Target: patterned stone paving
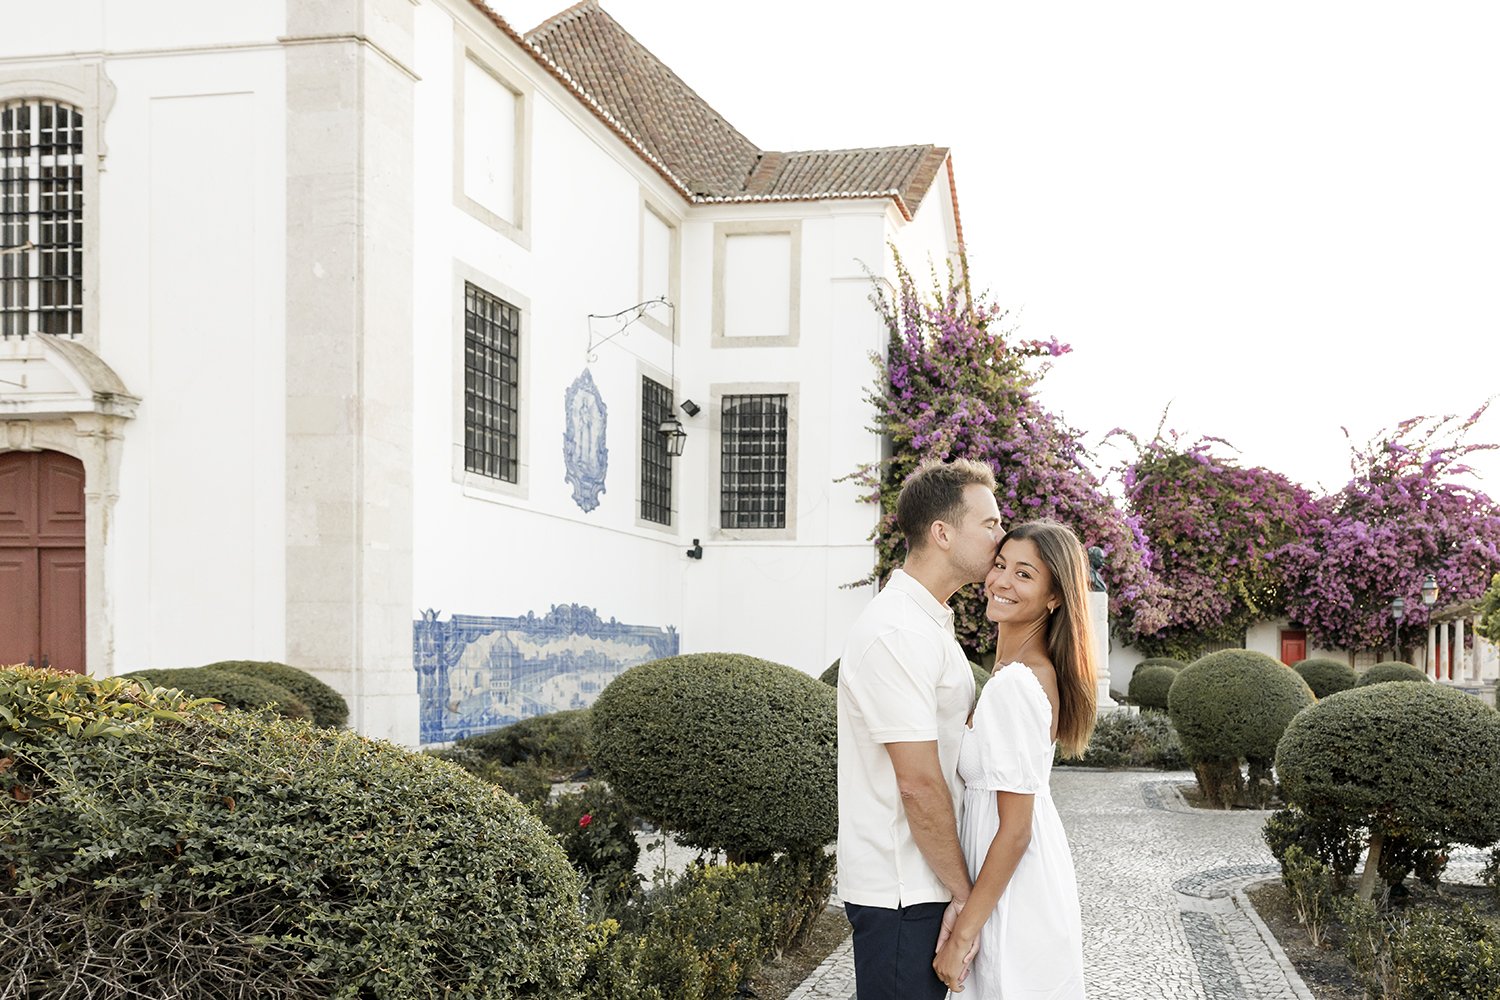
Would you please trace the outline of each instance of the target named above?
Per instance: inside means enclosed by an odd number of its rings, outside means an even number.
[[[1192,779],[1188,773],[1105,772],[1060,768],[1053,773],[1053,791],[1074,851],[1083,910],[1086,972],[1090,997],[1129,1000],[1309,1000],[1311,995],[1243,895],[1243,887],[1273,875],[1276,869],[1259,833],[1267,813],[1248,811],[1216,813],[1190,809],[1177,790]],[[790,1000],[854,1000],[852,951],[847,941],[792,994]]]

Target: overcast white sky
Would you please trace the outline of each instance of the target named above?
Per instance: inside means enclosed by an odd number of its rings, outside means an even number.
[[[1095,442],[1117,424],[1149,437],[1165,405],[1177,431],[1225,437],[1240,449],[1242,463],[1266,465],[1309,485],[1338,488],[1348,477],[1345,425],[1358,441],[1410,415],[1473,411],[1500,385],[1500,3],[1268,2],[1234,5],[1197,0],[896,3],[766,0],[751,5],[679,0],[604,0],[602,6],[753,141],[768,150],[930,143],[951,146],[974,281],[1011,310],[1024,337],[1055,337],[1074,346],[1044,383],[1043,399]],[[561,0],[489,0],[523,32],[563,6]],[[1500,495],[1500,454],[1477,458],[1486,491]],[[1472,438],[1500,442],[1500,404]]]

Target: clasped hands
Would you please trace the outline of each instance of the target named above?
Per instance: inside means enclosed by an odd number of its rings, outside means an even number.
[[[957,901],[951,901],[944,912],[933,967],[938,979],[946,985],[951,992],[961,992],[971,964],[978,950],[978,936],[977,931],[972,938],[957,930],[957,920],[965,904]]]

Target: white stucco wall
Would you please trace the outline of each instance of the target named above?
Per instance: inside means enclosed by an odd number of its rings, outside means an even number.
[[[125,422],[108,557],[112,631],[91,668],[102,674],[150,666],[181,666],[227,657],[280,658],[284,650],[283,385],[284,163],[284,72],[275,41],[285,22],[282,3],[242,5],[158,2],[147,12],[94,1],[18,6],[6,12],[0,65],[33,75],[39,96],[49,96],[45,80],[83,61],[103,62],[103,107],[84,125],[102,139],[97,188],[85,190],[85,210],[98,221],[98,335],[87,343],[142,401],[136,419]]]

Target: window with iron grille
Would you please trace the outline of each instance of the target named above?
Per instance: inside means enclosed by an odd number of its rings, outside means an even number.
[[[30,99],[0,103],[0,337],[24,337],[38,332],[74,336],[82,334],[83,214],[83,117],[78,109],[65,103]]]
[[[672,466],[667,437],[661,430],[661,423],[672,416],[672,397],[669,388],[643,375],[642,408],[641,496],[641,516],[643,520],[664,525],[671,525]]]
[[[465,467],[470,472],[512,483],[518,482],[520,363],[520,312],[513,306],[466,282],[465,293]]]
[[[755,394],[723,396],[721,420],[721,527],[726,528],[782,528],[786,525],[788,431],[788,396],[784,394]]]

